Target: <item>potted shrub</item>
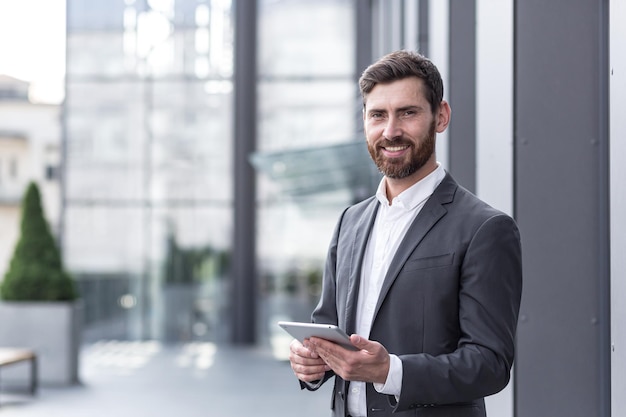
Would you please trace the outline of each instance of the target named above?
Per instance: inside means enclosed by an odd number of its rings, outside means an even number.
[[[21,207],[22,213],[19,237],[8,269],[0,285],[0,346],[20,347],[33,349],[37,353],[39,361],[39,381],[44,384],[73,384],[78,382],[78,360],[80,344],[80,329],[82,309],[75,282],[69,273],[64,269],[60,253],[43,211],[39,189],[35,183],[31,182],[26,190]]]

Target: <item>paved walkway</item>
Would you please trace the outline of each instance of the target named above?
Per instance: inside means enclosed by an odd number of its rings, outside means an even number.
[[[269,350],[246,348],[217,347],[208,343],[193,343],[175,347],[166,347],[154,342],[102,342],[85,346],[81,358],[81,385],[62,388],[42,387],[36,397],[0,392],[0,417],[7,417],[250,417],[310,417],[329,416],[331,383],[316,392],[301,392],[287,361],[277,359]]]

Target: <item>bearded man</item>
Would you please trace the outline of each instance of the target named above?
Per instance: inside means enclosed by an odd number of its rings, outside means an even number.
[[[384,175],[375,196],[348,208],[341,215],[331,240],[324,272],[321,299],[312,314],[312,322],[338,325],[348,333],[356,352],[327,340],[312,337],[301,342],[294,340],[290,346],[290,363],[303,389],[315,390],[334,377],[331,410],[335,417],[395,416],[486,417],[484,397],[502,390],[508,383],[514,358],[514,343],[522,289],[521,248],[518,228],[511,217],[491,207],[460,186],[437,161],[435,153],[436,135],[447,128],[451,115],[450,105],[443,99],[443,85],[439,72],[430,60],[417,53],[398,51],[383,57],[365,70],[359,81],[363,102],[363,121],[368,150],[374,163]]]

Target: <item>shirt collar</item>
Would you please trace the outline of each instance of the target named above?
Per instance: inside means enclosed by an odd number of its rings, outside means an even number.
[[[394,198],[392,202],[394,206],[398,205],[406,210],[412,210],[427,199],[441,182],[445,176],[445,171],[439,162],[435,170],[425,177]],[[386,195],[386,179],[384,176],[379,184],[376,194],[376,197],[381,204],[385,206],[389,206],[389,202]]]

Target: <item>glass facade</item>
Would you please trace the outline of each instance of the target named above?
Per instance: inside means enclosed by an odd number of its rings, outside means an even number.
[[[171,342],[194,340],[227,342],[229,338],[230,285],[229,264],[232,255],[233,209],[233,127],[238,117],[233,111],[234,2],[227,0],[95,0],[87,3],[67,0],[67,68],[65,113],[63,250],[68,267],[77,275],[85,303],[85,339],[155,339]],[[316,301],[327,244],[340,211],[355,199],[353,166],[363,161],[365,146],[355,135],[360,106],[354,81],[354,0],[259,0],[258,5],[257,154],[249,157],[258,170],[256,230],[260,338],[265,344],[274,330],[272,324],[275,318],[307,319]],[[317,168],[299,171],[300,182],[287,181],[270,173],[295,164]],[[367,170],[357,184],[370,181]]]
[[[258,184],[258,232],[257,236],[258,270],[260,281],[261,312],[267,327],[261,329],[261,335],[272,335],[277,319],[307,320],[317,299],[326,248],[340,210],[350,202],[349,190],[332,187],[306,188],[307,183],[318,183],[328,175],[329,171],[305,170],[297,186],[268,175],[267,169],[287,170],[292,162],[301,167],[307,163],[312,150],[354,140],[354,116],[355,100],[353,44],[354,40],[353,2],[349,0],[327,0],[321,1],[291,0],[261,2],[259,12],[258,59],[259,63],[258,102],[259,120],[257,146],[258,158],[270,166],[257,162],[260,173]]]
[[[227,275],[232,223],[231,159],[232,147],[232,28],[230,1],[167,0],[153,1],[127,0],[71,1],[67,3],[68,16],[65,127],[64,223],[63,246],[67,266],[78,276],[85,304],[86,338],[155,339],[171,342],[190,340],[224,341],[228,334],[220,319],[228,311]]]

